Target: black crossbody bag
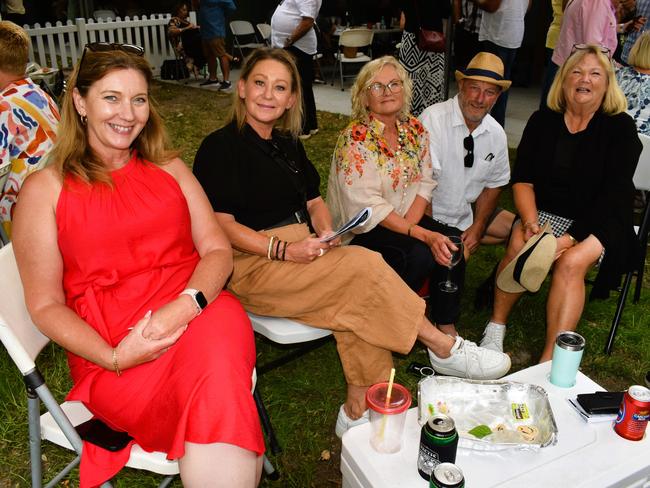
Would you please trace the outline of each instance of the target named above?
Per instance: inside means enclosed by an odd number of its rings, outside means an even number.
[[[263,140],[256,134],[249,134],[249,139],[253,141],[261,151],[277,164],[287,176],[300,196],[301,198],[301,211],[304,219],[313,233],[313,228],[307,206],[307,190],[303,172],[296,161],[290,158],[274,139],[268,140]]]

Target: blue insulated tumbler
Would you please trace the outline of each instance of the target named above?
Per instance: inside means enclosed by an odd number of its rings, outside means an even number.
[[[574,386],[576,382],[576,376],[583,353],[585,345],[585,339],[580,335],[575,332],[569,331],[559,332],[554,346],[550,378],[550,382],[556,386],[568,388]]]

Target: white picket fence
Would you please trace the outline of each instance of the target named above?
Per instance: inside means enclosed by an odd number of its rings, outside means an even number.
[[[74,66],[81,55],[85,44],[93,42],[112,42],[134,44],[144,48],[146,58],[152,66],[155,74],[159,74],[160,68],[165,59],[174,59],[174,52],[166,36],[166,29],[171,14],[155,14],[148,17],[147,16],[110,20],[98,20],[78,18],[73,22],[68,20],[66,24],[58,22],[53,26],[47,22],[43,28],[38,23],[33,26],[24,26],[32,41],[29,54],[30,60],[44,66],[55,68],[69,68]],[[196,13],[190,12],[190,21],[196,24]]]

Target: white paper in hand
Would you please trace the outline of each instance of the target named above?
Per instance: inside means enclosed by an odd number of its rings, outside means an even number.
[[[370,218],[372,214],[372,207],[366,207],[359,212],[354,216],[346,223],[339,228],[335,233],[320,240],[320,242],[328,242],[335,239],[341,235],[359,226],[363,226]]]

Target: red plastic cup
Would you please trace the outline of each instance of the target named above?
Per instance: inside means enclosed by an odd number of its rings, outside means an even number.
[[[371,433],[370,438],[370,445],[379,453],[395,453],[401,449],[404,427],[407,411],[412,401],[411,395],[407,388],[397,383],[393,383],[390,401],[386,404],[386,396],[389,382],[383,382],[371,386],[366,393],[366,401],[369,412]]]

